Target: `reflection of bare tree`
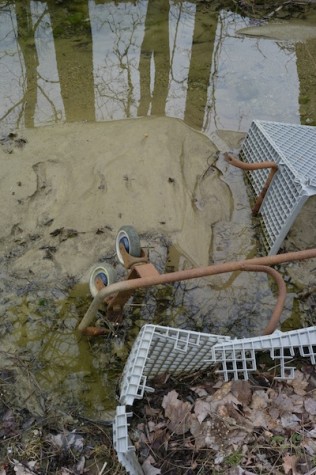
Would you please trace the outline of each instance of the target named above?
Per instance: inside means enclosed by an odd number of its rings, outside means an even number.
[[[209,83],[210,74],[216,29],[217,19],[217,14],[206,13],[203,10],[203,4],[198,2],[196,8],[195,27],[193,39],[192,51],[188,81],[188,89],[186,105],[185,119],[186,123],[197,125],[202,128],[204,116],[204,112],[207,101],[207,91]]]
[[[277,95],[281,106],[283,101],[289,102],[280,84],[282,75],[293,74],[293,47],[285,43],[242,35],[239,30],[249,26],[250,20],[230,11],[221,10],[218,16],[218,20],[208,95],[208,100],[203,129],[209,133],[214,130],[232,128],[236,130],[245,131],[250,124],[251,118],[266,118],[277,115],[276,101],[271,98]],[[260,81],[260,75],[266,70],[265,81]],[[276,70],[280,76],[273,77]],[[280,51],[281,55],[276,50],[276,46]],[[281,93],[279,98],[277,90]]]
[[[53,31],[57,65],[61,90],[65,111],[67,121],[80,121],[84,120],[91,121],[95,120],[94,90],[92,51],[91,31],[89,19],[88,2],[81,2],[77,13],[71,13],[63,4],[58,6],[54,0],[48,0],[47,3],[49,10]]]
[[[169,0],[149,0],[145,25],[145,33],[141,50],[141,56],[139,68],[140,74],[140,83],[141,97],[138,112],[139,116],[147,115],[151,104],[151,113],[157,115],[165,115],[165,106],[168,92],[170,59],[169,44],[169,30],[168,26],[169,14]],[[151,95],[150,72],[153,65],[155,69],[153,90]]]
[[[24,2],[17,2],[16,9],[18,41],[23,55],[26,74],[25,73],[24,88],[25,91],[23,101],[24,107],[25,127],[34,127],[34,118],[37,99],[37,71],[38,61],[34,38],[34,34],[35,28],[33,28],[32,23],[30,5],[30,1],[26,1]]]
[[[210,84],[209,101],[207,107],[206,121],[203,128],[207,129],[210,121],[214,120],[215,127],[218,128],[217,119],[218,116],[216,112],[216,100],[215,96],[216,84],[216,80],[218,73],[220,61],[220,57],[222,49],[224,34],[223,30],[224,28],[223,20],[221,15],[218,16],[218,22],[216,40],[216,44],[214,48],[212,65],[211,72]]]
[[[1,36],[2,46],[2,70],[6,79],[6,90],[2,91],[5,102],[2,106],[2,114],[0,120],[7,123],[14,127],[19,127],[23,119],[23,126],[30,127],[35,126],[35,115],[37,116],[42,97],[50,107],[45,110],[48,115],[52,110],[54,120],[57,120],[58,114],[52,93],[51,86],[59,82],[57,78],[52,78],[51,70],[45,71],[45,78],[40,70],[41,57],[44,53],[41,47],[42,35],[47,33],[49,38],[50,26],[46,5],[41,2],[21,1],[17,0],[8,4],[6,9],[2,4],[0,9],[3,35]],[[7,24],[3,27],[7,18]]]
[[[220,66],[222,62],[224,43],[225,39],[229,38],[231,34],[230,30],[236,22],[236,14],[229,11],[221,10],[217,18],[217,25],[214,49],[213,54],[208,96],[207,111],[203,128],[205,130],[226,128],[221,124],[219,122],[219,116],[216,109],[216,95],[217,81],[220,74],[222,80],[225,80],[225,75],[229,76],[231,74],[230,70],[222,71],[220,73]],[[240,112],[239,117],[239,121],[241,121],[242,117]],[[263,54],[259,49],[258,45],[257,45],[259,53]],[[244,26],[247,26],[246,22]]]
[[[96,30],[104,32],[104,37],[107,44],[105,50],[105,56],[95,69],[95,80],[97,92],[97,102],[102,119],[128,117],[133,116],[133,107],[135,110],[135,77],[137,77],[139,48],[139,39],[144,17],[144,9],[129,5],[120,6],[120,8],[114,7],[111,4],[106,7],[106,19],[101,22],[100,18],[95,18],[94,21]],[[106,117],[103,111],[106,110]]]

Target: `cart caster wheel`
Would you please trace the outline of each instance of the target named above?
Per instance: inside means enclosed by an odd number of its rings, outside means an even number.
[[[116,239],[116,252],[119,262],[124,266],[124,261],[122,255],[120,251],[120,244],[123,244],[127,253],[133,257],[141,257],[141,252],[140,239],[138,234],[133,226],[126,225],[128,226],[122,226],[119,230]]]
[[[92,267],[90,271],[89,286],[90,291],[92,296],[95,297],[100,290],[105,287],[108,286],[117,281],[117,276],[116,271],[113,266],[109,264],[99,263]]]

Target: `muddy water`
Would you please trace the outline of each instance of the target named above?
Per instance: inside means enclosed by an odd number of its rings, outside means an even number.
[[[93,0],[83,0],[72,5],[68,2],[31,2],[26,4],[22,1],[0,2],[1,59],[0,122],[3,132],[21,126],[32,127],[67,121],[101,121],[152,115],[165,115],[183,119],[191,125],[208,133],[213,129],[247,130],[253,118],[299,123],[315,123],[314,70],[316,13],[310,9],[297,18],[285,20],[273,17],[267,28],[260,19],[249,18],[227,10],[212,11],[200,3],[155,1],[125,2],[97,2]]]
[[[113,344],[109,345],[109,352],[105,351],[107,343],[103,341],[101,346],[79,336],[75,329],[78,322],[78,317],[88,305],[88,287],[75,286],[66,299],[56,302],[56,299],[40,298],[34,293],[30,295],[15,299],[16,305],[10,306],[5,313],[5,324],[1,329],[1,355],[2,365],[8,369],[24,367],[26,373],[19,375],[16,396],[30,412],[42,416],[44,412],[44,408],[40,406],[37,399],[34,395],[34,388],[25,389],[25,375],[30,372],[34,377],[42,395],[46,397],[62,410],[77,410],[88,416],[106,419],[111,417],[108,411],[112,409],[115,398],[116,382],[121,369],[113,349]]]
[[[24,2],[0,3],[1,62],[0,115],[1,149],[5,158],[17,156],[23,129],[74,122],[99,122],[141,117],[175,117],[204,133],[218,146],[237,151],[253,118],[295,123],[316,124],[315,69],[316,51],[313,33],[316,21],[314,12],[299,23],[297,19],[260,30],[261,22],[229,11],[209,12],[201,5],[188,2],[141,1],[136,3],[100,2],[89,0],[70,5],[66,2]],[[73,227],[66,223],[50,228],[49,217],[36,208],[32,199],[29,206],[22,203],[33,224],[26,234],[19,222],[11,224],[12,209],[9,204],[1,215],[1,261],[2,267],[1,308],[4,318],[1,324],[1,351],[10,355],[4,364],[16,366],[16,356],[21,357],[42,389],[68,407],[77,407],[90,416],[104,419],[115,404],[116,383],[130,346],[140,327],[146,322],[241,337],[260,333],[262,322],[268,320],[275,300],[275,290],[265,275],[255,277],[240,273],[138,292],[124,310],[125,323],[115,338],[90,340],[78,334],[75,328],[92,299],[79,265],[87,268],[98,259],[117,264],[113,251],[113,242],[124,208],[115,207],[115,218],[108,222],[100,216],[98,242],[96,246],[96,229],[75,229],[75,233],[60,231],[57,242],[50,232]],[[225,212],[213,221],[206,238],[204,233],[193,239],[189,229],[195,226],[191,220],[185,232],[181,224],[169,233],[165,231],[166,216],[158,216],[155,224],[151,222],[153,212],[137,224],[143,245],[149,248],[151,260],[161,273],[204,264],[200,256],[212,263],[251,257],[261,252],[250,216],[249,200],[241,172],[228,168],[218,154],[214,163],[204,162],[189,198],[192,202],[191,219],[200,213],[210,216],[225,208]],[[309,314],[297,304],[297,287],[290,285],[283,319],[289,327]],[[61,139],[60,156],[52,158],[44,173],[34,174],[33,180],[42,186],[67,174],[55,165],[66,148],[66,139]],[[17,176],[13,187],[8,185],[7,194],[23,201],[24,180]],[[212,183],[221,184],[220,204],[208,193]],[[123,186],[131,193],[136,183],[133,168]],[[17,131],[20,137],[7,137],[8,132]],[[295,279],[296,271],[285,275],[288,280]],[[35,400],[23,397],[29,403],[34,411]],[[45,160],[38,146],[38,162]],[[112,201],[118,202],[120,198],[112,194]],[[148,182],[157,180],[148,173]],[[35,166],[40,173],[46,166]],[[303,276],[303,286],[310,282]],[[123,270],[118,268],[120,277],[124,276]],[[87,238],[83,246],[80,236]]]

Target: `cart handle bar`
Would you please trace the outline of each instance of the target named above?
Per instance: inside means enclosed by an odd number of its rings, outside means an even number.
[[[236,167],[241,169],[250,171],[270,168],[270,171],[262,190],[258,196],[257,196],[255,204],[252,210],[252,215],[257,216],[264,198],[275,174],[278,170],[278,166],[275,162],[271,161],[265,161],[257,163],[247,163],[243,162],[235,157],[229,153],[224,154],[224,158],[227,162]]]
[[[278,323],[285,299],[286,289],[281,275],[276,271],[267,267],[291,261],[295,261],[316,258],[316,248],[270,256],[266,256],[243,260],[236,262],[230,262],[203,267],[183,270],[165,274],[160,274],[152,276],[121,281],[110,285],[100,290],[94,298],[78,327],[81,332],[91,323],[104,299],[119,292],[139,289],[156,285],[173,283],[173,282],[198,278],[237,271],[256,271],[269,273],[277,282],[279,289],[279,297],[272,316],[268,325],[264,330],[265,334],[269,334],[274,331]]]

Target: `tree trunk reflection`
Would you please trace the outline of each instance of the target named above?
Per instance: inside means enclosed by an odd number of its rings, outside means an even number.
[[[202,128],[206,103],[207,103],[207,91],[209,83],[217,22],[217,14],[214,13],[206,15],[203,5],[198,2],[196,11],[195,22],[191,59],[188,80],[188,89],[186,101],[185,118],[186,123]]]
[[[169,0],[149,1],[145,25],[145,33],[142,45],[140,62],[139,66],[140,78],[140,85],[141,97],[138,112],[138,116],[145,116],[149,113],[156,115],[164,115],[167,96],[168,94],[170,57],[169,44],[169,30],[168,26],[169,18]],[[151,74],[154,74],[154,80],[153,91],[151,91]],[[152,65],[154,65],[154,72],[150,70]]]
[[[34,118],[37,100],[37,72],[38,60],[34,37],[34,30],[32,24],[30,5],[30,1],[22,2],[17,2],[16,7],[17,29],[18,42],[24,59],[25,75],[23,79],[24,98],[23,96],[25,127],[34,127]]]
[[[89,17],[88,2],[82,2],[75,8],[71,9],[71,3],[67,9],[63,4],[56,6],[56,2],[52,0],[47,1],[49,9],[54,38],[56,57],[62,97],[67,121],[95,121],[95,115],[94,84],[93,71],[92,44],[91,30]]]

